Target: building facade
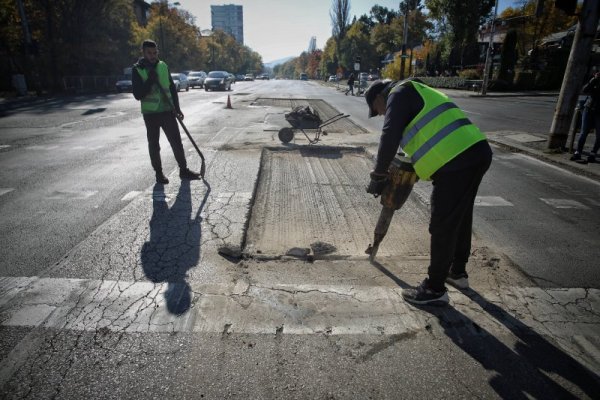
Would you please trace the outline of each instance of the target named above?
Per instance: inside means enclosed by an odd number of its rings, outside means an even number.
[[[212,31],[220,29],[234,37],[239,44],[244,44],[243,27],[243,6],[230,4],[228,5],[223,5],[219,6],[211,5],[211,15]]]

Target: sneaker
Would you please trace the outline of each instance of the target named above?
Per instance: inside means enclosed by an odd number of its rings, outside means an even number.
[[[581,160],[581,154],[579,153],[574,153],[570,158],[571,161],[574,161]]]
[[[192,171],[187,168],[180,170],[180,177],[181,179],[192,180],[196,180],[200,179],[200,174],[196,173]]]
[[[168,184],[169,182],[168,178],[161,172],[157,172],[156,175],[156,182],[159,184]]]
[[[404,300],[412,304],[421,305],[425,305],[444,306],[449,303],[449,299],[446,288],[445,290],[438,292],[434,291],[428,287],[428,281],[426,278],[420,285],[415,288],[403,289],[402,292],[402,296]]]
[[[445,281],[447,283],[458,289],[469,289],[468,275],[465,273],[462,274],[449,274]]]

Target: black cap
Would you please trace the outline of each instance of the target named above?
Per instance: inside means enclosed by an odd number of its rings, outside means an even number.
[[[381,93],[387,86],[390,81],[376,80],[368,88],[365,93],[365,98],[367,103],[369,107],[369,112],[368,117],[370,118],[375,116],[379,114],[373,109],[373,103],[377,95]]]

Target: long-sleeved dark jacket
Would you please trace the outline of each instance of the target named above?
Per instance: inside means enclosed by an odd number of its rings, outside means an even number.
[[[419,113],[424,106],[424,101],[415,88],[410,84],[403,85],[392,92],[391,91],[398,82],[390,82],[383,91],[383,95],[387,98],[386,111],[377,157],[375,172],[380,173],[387,173],[390,164],[398,151],[404,130]],[[491,154],[491,148],[486,140],[476,143],[443,166],[432,177],[441,172],[454,172],[475,165],[487,159]]]
[[[590,101],[587,102],[585,106],[592,110],[595,115],[600,115],[600,76],[594,76],[583,88],[583,93],[590,95]]]
[[[156,67],[153,65],[149,64],[145,58],[140,58],[136,64],[132,67],[132,89],[135,99],[141,100],[150,93],[153,83],[148,80],[145,83],[137,71],[137,68],[142,68],[147,69]],[[176,112],[181,113],[177,91],[169,70],[169,80],[170,84],[169,88],[175,109]]]

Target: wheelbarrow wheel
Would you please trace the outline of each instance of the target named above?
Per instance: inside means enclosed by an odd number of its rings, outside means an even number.
[[[294,133],[293,129],[286,127],[279,129],[278,138],[284,143],[289,143],[294,137]]]

